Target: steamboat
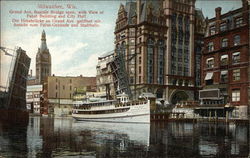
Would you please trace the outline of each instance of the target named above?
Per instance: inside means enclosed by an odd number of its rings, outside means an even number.
[[[107,122],[120,122],[141,123],[150,123],[150,101],[147,97],[143,100],[134,101],[130,101],[128,95],[124,93],[123,94],[117,95],[117,100],[109,100],[94,102],[86,102],[78,101],[74,103],[73,114],[72,112],[72,117],[78,121],[86,121]]]

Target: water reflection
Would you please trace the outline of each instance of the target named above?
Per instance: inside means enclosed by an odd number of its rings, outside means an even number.
[[[118,123],[83,122],[76,122],[69,118],[50,118],[30,117],[28,127],[20,126],[4,126],[0,124],[0,157],[88,157],[247,157],[249,153],[249,130],[248,126],[231,124],[227,125],[223,124],[194,123],[180,123],[176,122],[166,123],[138,124]]]

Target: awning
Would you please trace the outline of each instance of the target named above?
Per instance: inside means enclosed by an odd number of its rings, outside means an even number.
[[[206,61],[208,64],[208,61],[214,60],[213,56],[212,58],[208,58]]]
[[[221,58],[222,59],[228,58],[228,57],[227,53],[226,55],[222,55]]]
[[[221,75],[225,75],[229,72],[227,70],[225,71],[221,71]]]
[[[233,53],[233,56],[239,55],[240,53],[241,52],[237,52]]]
[[[205,80],[209,80],[212,79],[213,75],[213,72],[208,72],[205,77]]]

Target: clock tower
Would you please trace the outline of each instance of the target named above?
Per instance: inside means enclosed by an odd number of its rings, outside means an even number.
[[[43,30],[41,38],[41,45],[39,49],[38,47],[38,51],[36,55],[36,80],[37,84],[43,84],[47,76],[51,76],[51,56],[47,47],[46,40],[46,35],[44,30]]]

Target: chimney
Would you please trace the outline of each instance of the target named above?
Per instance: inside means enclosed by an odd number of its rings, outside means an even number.
[[[247,10],[248,5],[248,1],[246,0],[241,0],[242,2],[242,6],[244,10]]]
[[[217,7],[216,9],[215,7],[216,19],[220,19],[221,13],[221,7]]]
[[[140,18],[141,8],[141,0],[137,0],[137,5],[136,3],[137,9],[136,8],[137,16],[137,24],[141,23],[140,22]]]
[[[247,5],[250,5],[250,0],[249,2],[246,0],[242,0],[242,4],[243,14],[243,23],[246,23],[247,25],[248,21],[248,15],[249,17],[248,12],[249,11],[247,11],[249,6]]]

